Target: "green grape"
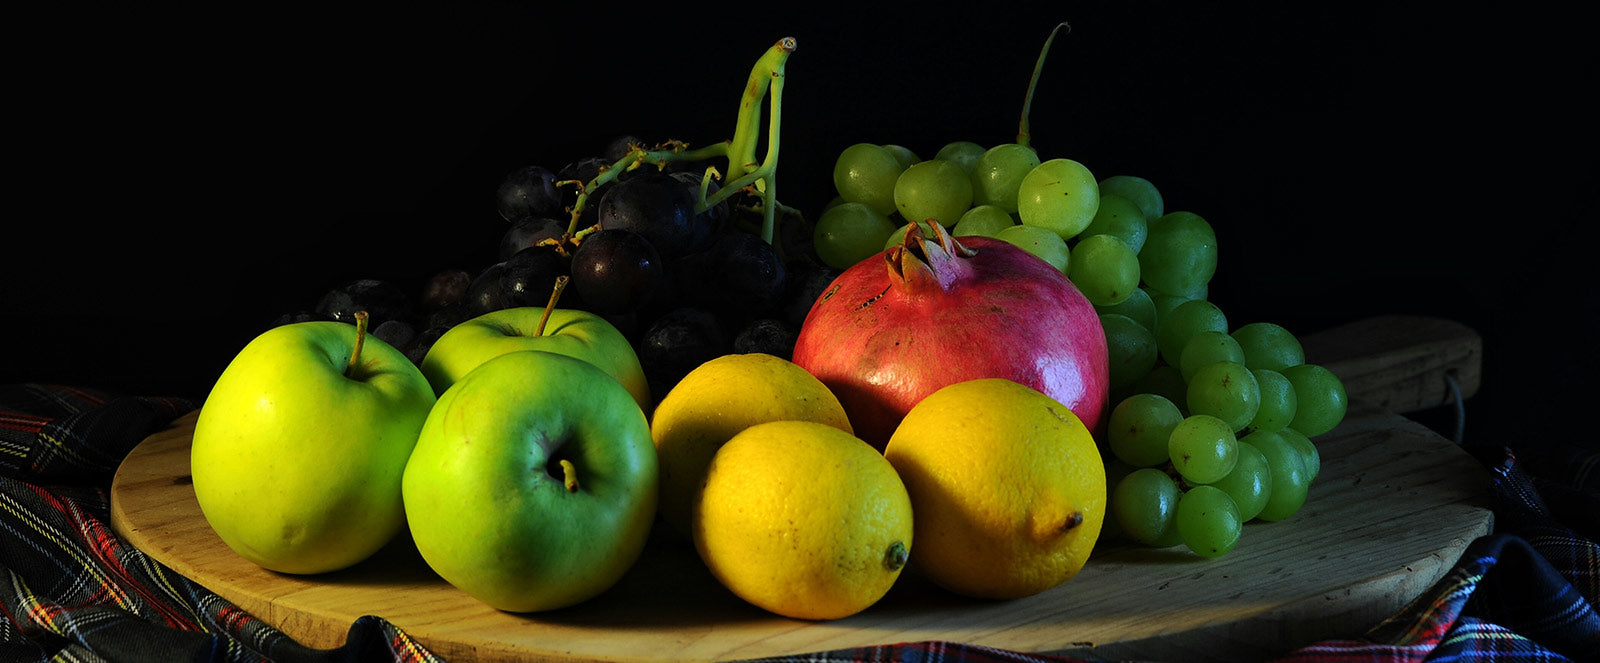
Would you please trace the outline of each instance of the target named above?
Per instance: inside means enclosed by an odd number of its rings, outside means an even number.
[[[905,237],[909,230],[910,224],[904,224],[899,226],[887,237],[883,248],[886,250],[895,246],[903,245]]]
[[[1251,373],[1255,376],[1261,395],[1261,402],[1256,415],[1249,424],[1250,429],[1278,431],[1286,429],[1295,414],[1297,407],[1297,397],[1292,385],[1281,373],[1268,369],[1251,368]]]
[[[970,174],[973,170],[979,157],[984,153],[985,149],[980,144],[969,141],[954,141],[943,146],[939,149],[934,158],[951,162],[961,166],[964,171]]]
[[[1245,523],[1256,517],[1265,506],[1268,500],[1271,481],[1270,469],[1264,455],[1255,447],[1249,444],[1238,444],[1238,459],[1232,471],[1221,479],[1209,485],[1219,488],[1230,496],[1238,508],[1240,520]]]
[[[989,148],[974,162],[970,177],[974,205],[992,204],[1012,213],[1018,212],[1018,190],[1025,176],[1041,163],[1035,150],[1030,147],[1015,143],[1005,143]]]
[[[1151,287],[1162,292],[1194,295],[1209,283],[1217,267],[1218,259],[1216,235],[1208,222],[1197,214],[1179,211],[1169,213],[1150,222],[1145,243],[1139,254],[1144,282]]]
[[[1178,296],[1186,300],[1205,299],[1209,299],[1209,284],[1202,284],[1188,291],[1165,293]],[[1165,292],[1158,288],[1152,287],[1147,283],[1143,285],[1153,294]]]
[[[893,192],[895,204],[902,217],[910,221],[925,221],[931,218],[947,228],[952,227],[973,203],[971,183],[965,172],[955,163],[935,159],[916,163],[905,169],[896,182]]]
[[[1179,355],[1178,367],[1186,382],[1192,381],[1194,373],[1202,367],[1218,362],[1244,363],[1244,354],[1237,342],[1225,332],[1216,330],[1206,330],[1193,335],[1184,345]]]
[[[1046,229],[1033,226],[1015,225],[1000,230],[995,234],[994,238],[1007,242],[1043,259],[1065,275],[1070,264],[1070,249],[1067,243],[1058,235]]]
[[[1169,461],[1169,441],[1172,431],[1184,418],[1176,404],[1159,394],[1143,393],[1130,396],[1118,402],[1109,416],[1106,430],[1107,444],[1115,458],[1135,467],[1153,467]]]
[[[822,208],[821,213],[825,213],[829,210],[846,202],[842,197],[836,195]]]
[[[1134,320],[1153,333],[1156,326],[1156,311],[1155,304],[1148,292],[1141,288],[1136,288],[1126,299],[1119,303],[1107,306],[1095,306],[1098,312],[1106,314],[1117,314],[1126,316]]]
[[[1009,213],[994,205],[975,205],[962,215],[951,231],[953,236],[977,236],[994,237],[1000,230],[1017,225]]]
[[[1288,425],[1310,438],[1321,435],[1333,429],[1343,420],[1348,408],[1348,397],[1343,382],[1329,369],[1317,364],[1302,364],[1286,368],[1281,371],[1293,386],[1297,400],[1297,407],[1294,418]]]
[[[1226,316],[1217,305],[1206,300],[1195,299],[1179,302],[1165,315],[1161,314],[1162,299],[1157,298],[1158,309],[1156,333],[1161,356],[1169,364],[1176,366],[1181,364],[1181,352],[1191,337],[1205,331],[1227,331],[1228,327]]]
[[[1080,234],[1094,218],[1099,206],[1099,192],[1097,183],[1089,169],[1079,162],[1063,158],[1056,158],[1041,163],[1028,173],[1019,184],[1017,203],[1021,224],[1049,229],[1068,241]]]
[[[1122,529],[1116,517],[1112,512],[1112,495],[1117,485],[1128,475],[1139,468],[1135,467],[1123,462],[1111,455],[1103,454],[1107,492],[1107,515],[1103,520],[1100,535],[1100,541],[1107,542],[1114,540],[1133,540]]]
[[[1205,414],[1190,414],[1177,424],[1170,433],[1168,443],[1169,460],[1184,479],[1195,484],[1206,484],[1219,480],[1231,472],[1237,461],[1237,438],[1228,423],[1217,417]]]
[[[1267,464],[1271,482],[1266,503],[1256,516],[1265,521],[1280,521],[1296,513],[1306,502],[1310,480],[1302,455],[1279,431],[1255,431],[1241,438],[1240,443],[1255,447],[1263,456]]]
[[[1085,228],[1079,237],[1085,237],[1102,234],[1115,236],[1126,244],[1137,254],[1144,245],[1148,232],[1147,220],[1136,204],[1123,197],[1107,194],[1102,191],[1098,208],[1089,225]]]
[[[894,155],[904,169],[921,161],[920,157],[908,148],[900,145],[892,144],[884,144],[883,147]]]
[[[1159,330],[1161,322],[1164,318],[1168,317],[1172,310],[1178,306],[1194,299],[1187,297],[1167,294],[1152,290],[1147,287],[1140,287],[1151,299],[1154,312],[1154,324],[1152,331]]]
[[[1261,398],[1259,385],[1250,370],[1241,363],[1222,361],[1203,366],[1187,382],[1186,395],[1188,410],[1191,414],[1207,414],[1224,421],[1232,431],[1239,431],[1247,427],[1258,412]]]
[[[1187,415],[1187,387],[1178,369],[1174,366],[1159,364],[1134,383],[1132,389],[1133,393],[1147,393],[1160,395],[1177,405],[1182,412]]]
[[[1181,496],[1175,481],[1162,470],[1147,467],[1134,470],[1115,484],[1109,497],[1109,511],[1123,533],[1135,542],[1154,547],[1169,547],[1181,541],[1175,522]]]
[[[1213,486],[1201,485],[1193,487],[1181,495],[1175,514],[1175,523],[1182,541],[1191,551],[1203,557],[1214,558],[1227,554],[1234,548],[1242,533],[1242,522],[1238,507],[1227,493]]]
[[[1141,468],[1136,466],[1131,465],[1111,455],[1103,455],[1106,478],[1106,484],[1108,491],[1115,488],[1116,484],[1129,474]]]
[[[1093,305],[1113,305],[1126,299],[1139,287],[1139,263],[1136,253],[1123,241],[1112,235],[1095,235],[1081,238],[1071,246],[1069,278]]]
[[[893,152],[877,144],[858,143],[844,149],[836,161],[833,172],[833,182],[840,197],[848,202],[860,202],[885,215],[893,214],[896,210],[894,195],[894,190],[899,177],[905,169]]]
[[[1263,368],[1279,372],[1288,367],[1304,363],[1304,352],[1299,340],[1285,328],[1278,324],[1267,322],[1253,322],[1237,328],[1231,333],[1245,351],[1246,365],[1252,368]]]
[[[1099,182],[1099,188],[1102,194],[1115,195],[1135,203],[1147,221],[1159,218],[1165,214],[1163,198],[1158,189],[1148,180],[1141,177],[1125,175],[1109,176]]]
[[[1099,317],[1107,342],[1109,373],[1109,386],[1113,391],[1131,386],[1154,367],[1158,359],[1158,354],[1153,333],[1133,319],[1123,315],[1101,313]]]
[[[884,215],[861,203],[845,202],[824,212],[814,226],[813,243],[819,258],[830,267],[843,269],[884,250],[883,244],[891,233],[895,231],[895,225]]]
[[[1297,450],[1301,453],[1301,457],[1306,469],[1306,481],[1308,485],[1316,479],[1320,472],[1320,452],[1314,443],[1308,437],[1292,428],[1286,428],[1276,431]]]

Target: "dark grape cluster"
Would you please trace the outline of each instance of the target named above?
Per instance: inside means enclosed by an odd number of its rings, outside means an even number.
[[[504,308],[548,305],[558,276],[570,278],[557,306],[590,311],[607,319],[630,339],[658,398],[698,364],[724,354],[758,352],[789,358],[800,326],[812,303],[840,270],[824,265],[811,247],[811,224],[794,212],[781,214],[771,243],[761,237],[761,213],[742,192],[697,213],[706,164],[687,160],[640,164],[586,191],[601,173],[639,150],[640,140],[623,135],[598,151],[560,166],[529,165],[510,171],[494,191],[496,207],[505,227],[496,246],[485,248],[492,261],[473,270],[442,266],[413,293],[391,281],[366,279],[334,286],[310,310],[284,315],[277,324],[321,318],[353,322],[355,310],[368,310],[370,329],[419,364],[436,338],[461,321]],[[576,225],[571,222],[582,190],[586,192]],[[718,192],[714,178],[705,196]],[[567,238],[569,226],[583,232]]]

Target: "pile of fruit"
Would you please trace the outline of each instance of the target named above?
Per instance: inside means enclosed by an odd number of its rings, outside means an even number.
[[[813,223],[776,200],[777,138],[784,63],[796,44],[786,38],[753,67],[732,140],[697,149],[672,141],[647,147],[632,139],[562,168],[522,167],[500,184],[500,211],[508,224],[497,262],[476,272],[441,270],[415,298],[378,279],[336,287],[309,313],[286,316],[247,345],[220,376],[199,413],[191,459],[196,496],[211,527],[239,555],[274,571],[316,575],[358,564],[406,528],[423,559],[446,581],[499,610],[554,610],[593,598],[621,579],[657,533],[691,546],[717,579],[751,604],[797,619],[833,619],[861,612],[883,597],[908,565],[952,593],[1003,600],[1040,593],[1075,576],[1109,535],[1152,546],[1184,545],[1204,558],[1228,553],[1248,520],[1280,521],[1298,511],[1320,466],[1313,439],[1341,422],[1346,398],[1337,376],[1305,361],[1296,337],[1270,322],[1232,326],[1206,293],[1218,263],[1216,233],[1198,214],[1168,210],[1155,185],[1134,175],[1096,179],[1086,165],[1067,158],[1041,159],[1028,142],[1026,106],[1017,142],[988,147],[957,140],[926,161],[904,147],[862,143],[843,150],[833,173],[838,196]],[[756,158],[763,99],[770,99],[767,159]]]
[[[918,348],[900,353],[874,349],[871,368],[813,355],[804,331],[795,358],[848,400],[898,370],[921,377],[952,363],[981,365],[957,369],[1005,375],[1050,393],[1099,433],[1110,493],[1109,533],[1155,548],[1182,544],[1204,558],[1225,555],[1239,542],[1245,521],[1281,521],[1301,508],[1321,463],[1313,438],[1333,429],[1344,417],[1348,400],[1341,380],[1322,365],[1307,364],[1298,338],[1279,324],[1262,321],[1233,326],[1221,308],[1206,297],[1218,264],[1218,237],[1208,220],[1193,212],[1168,209],[1159,188],[1143,177],[1121,174],[1097,179],[1086,165],[1068,158],[1041,158],[1030,145],[1026,108],[1016,142],[985,147],[970,141],[950,141],[925,161],[903,145],[859,143],[841,151],[832,175],[837,195],[815,224],[815,250],[827,265],[847,268],[846,278],[878,255],[894,255],[910,236],[950,233],[956,247],[1008,243],[1040,259],[1068,278],[1075,292],[1032,297],[1035,308],[1065,313],[1065,323],[1031,310],[1027,316],[974,313],[917,329]],[[865,348],[830,337],[817,352],[856,357]],[[931,389],[921,386],[899,395],[888,425]],[[1049,348],[1051,341],[1095,334],[1104,339],[1104,346]],[[980,279],[963,290],[979,290],[979,308],[1001,301],[990,280]],[[1105,384],[1096,383],[1088,365],[1098,353],[1106,357]],[[1073,369],[1040,376],[1028,367],[1064,365]],[[873,423],[874,407],[860,406],[852,419]],[[907,312],[915,329],[925,316]],[[965,334],[963,327],[982,328],[982,334]],[[1080,325],[1095,318],[1093,332]]]
[[[956,324],[1000,331],[979,345],[962,333],[951,339],[951,323],[928,323],[919,349],[889,356],[888,366],[907,362],[906,372],[925,377],[930,371],[923,361],[978,364],[1047,390],[1097,430],[1108,459],[1113,522],[1121,534],[1138,543],[1161,547],[1181,544],[1208,558],[1225,554],[1238,542],[1244,521],[1279,521],[1298,511],[1321,464],[1312,439],[1340,423],[1348,402],[1340,379],[1324,367],[1307,363],[1297,337],[1280,325],[1259,321],[1232,327],[1220,307],[1207,299],[1209,282],[1218,265],[1217,236],[1205,218],[1188,211],[1167,211],[1159,190],[1145,178],[1123,174],[1096,180],[1086,165],[1064,158],[1041,160],[1021,136],[1018,141],[985,148],[966,141],[947,143],[928,161],[894,145],[856,144],[841,152],[833,174],[838,196],[816,223],[816,248],[825,261],[857,270],[867,261],[925,232],[954,235],[953,244],[984,247],[998,241],[1019,247],[1069,278],[1078,293],[1030,298],[1049,312],[1064,312],[1067,322],[1039,319],[1042,313],[1005,321],[969,316]],[[1024,368],[1051,364],[1040,357],[1068,357],[1085,364],[1094,349],[1048,349],[1049,341],[1102,334],[1106,383],[1085,391],[1079,381],[1029,375]],[[864,368],[813,358],[807,343],[800,344],[795,359],[847,395],[869,379],[848,372]],[[857,357],[862,349],[828,338],[819,351]],[[877,351],[870,372],[882,376],[885,353]],[[1091,318],[1098,320],[1093,331],[1073,326]],[[928,391],[906,393],[902,402],[913,403]],[[1107,398],[1106,419],[1093,396]],[[999,301],[997,294],[984,292],[984,305]],[[943,338],[949,347],[930,351]]]

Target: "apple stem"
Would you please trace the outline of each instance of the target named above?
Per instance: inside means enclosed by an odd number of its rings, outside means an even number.
[[[569,493],[576,493],[579,488],[579,482],[576,473],[575,467],[571,461],[562,458],[559,463],[563,471],[564,481],[564,486]]]
[[[351,376],[357,368],[368,325],[368,313],[364,310],[355,312],[356,335],[353,349],[345,371],[347,377]]]
[[[533,335],[537,337],[543,335],[548,320],[569,280],[568,275],[560,275],[556,279],[551,296],[540,318]]]

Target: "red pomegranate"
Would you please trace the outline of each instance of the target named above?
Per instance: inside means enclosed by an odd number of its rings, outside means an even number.
[[[1108,398],[1108,361],[1106,341],[1096,309],[1062,273],[1040,258],[1006,242],[984,237],[964,237],[958,242],[936,222],[927,223],[935,236],[930,238],[914,223],[904,242],[885,251],[881,259],[866,259],[842,272],[813,304],[800,330],[792,360],[816,376],[839,398],[858,436],[882,450],[903,417],[920,399],[949,384],[984,377],[1006,377],[1051,396],[1073,411],[1092,431],[1097,429]]]

